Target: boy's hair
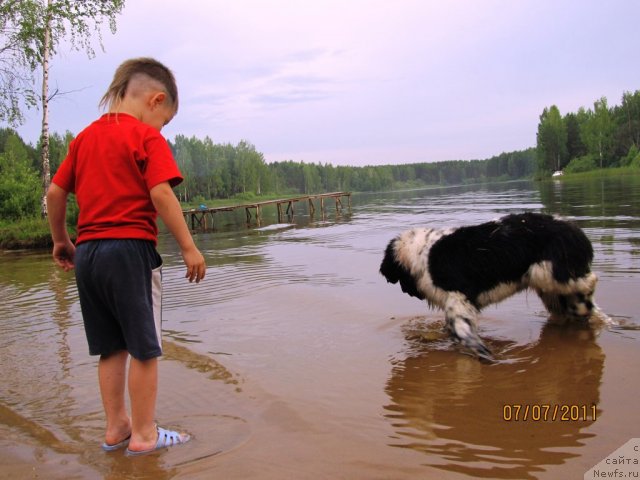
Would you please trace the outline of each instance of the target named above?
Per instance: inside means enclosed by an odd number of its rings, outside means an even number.
[[[124,97],[130,82],[134,77],[143,76],[159,83],[169,97],[177,112],[178,106],[178,92],[175,78],[171,70],[161,63],[152,58],[141,57],[128,60],[124,62],[117,68],[112,81],[107,91],[101,100],[99,106],[105,108],[109,108],[120,102]]]

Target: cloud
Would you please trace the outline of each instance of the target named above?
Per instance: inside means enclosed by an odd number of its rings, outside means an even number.
[[[597,0],[518,0],[449,0],[363,0],[307,2],[296,0],[189,0],[138,0],[128,3],[118,21],[118,34],[103,33],[105,52],[90,60],[81,54],[63,52],[53,60],[52,80],[63,90],[85,89],[52,107],[52,130],[77,132],[98,115],[96,106],[119,63],[130,56],[151,55],[168,64],[178,77],[181,99],[180,113],[162,132],[170,138],[178,134],[206,136],[223,143],[249,139],[268,159],[287,158],[349,162],[427,161],[485,157],[534,145],[538,118],[544,108],[556,103],[563,113],[591,104],[603,95],[608,97],[610,106],[618,102],[624,90],[636,91],[640,65],[633,61],[640,34],[634,22],[640,15],[640,3],[614,0],[604,3]],[[36,114],[31,122],[29,140],[38,139],[39,119]]]

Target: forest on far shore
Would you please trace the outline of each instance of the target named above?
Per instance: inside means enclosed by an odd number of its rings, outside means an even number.
[[[544,109],[540,116],[535,146],[521,151],[506,152],[483,160],[458,160],[391,165],[365,166],[338,166],[293,160],[267,163],[262,153],[248,141],[241,141],[237,144],[215,143],[209,136],[202,139],[180,135],[168,141],[186,181],[174,189],[181,201],[192,203],[215,199],[241,197],[245,199],[269,195],[311,194],[336,191],[375,191],[547,177],[554,171],[577,172],[602,168],[626,166],[640,168],[640,91],[623,93],[621,104],[610,108],[605,97],[595,101],[593,109],[580,108],[563,116],[555,105]],[[12,128],[0,128],[0,220],[9,221],[39,215],[39,206],[42,193],[41,183],[40,145],[27,144]],[[74,134],[68,131],[63,134],[50,134],[50,166],[53,175],[64,158]]]
[[[177,135],[174,139],[168,141],[185,180],[174,190],[182,202],[201,202],[211,199],[222,199],[240,196],[246,199],[266,195],[310,194],[335,191],[381,191],[400,188],[414,188],[430,185],[450,185],[483,181],[497,181],[532,177],[535,172],[535,149],[506,153],[484,160],[466,160],[396,165],[352,167],[299,161],[265,162],[263,154],[247,141],[242,141],[235,145],[214,143],[210,138],[201,139]],[[10,129],[0,129],[0,218],[18,218],[39,212],[41,174],[39,148],[24,142],[16,132]],[[54,133],[50,136],[50,167],[53,175],[66,155],[68,144],[75,137],[70,131],[62,135]]]

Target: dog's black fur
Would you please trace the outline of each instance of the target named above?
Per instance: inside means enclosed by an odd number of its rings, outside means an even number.
[[[549,215],[536,213],[510,214],[498,220],[477,225],[446,229],[417,228],[403,232],[388,243],[379,272],[391,283],[399,283],[404,292],[444,310],[448,329],[454,338],[480,357],[491,358],[491,354],[477,334],[475,322],[479,311],[487,305],[499,302],[519,291],[529,288],[535,290],[554,319],[586,319],[599,310],[592,300],[597,278],[590,268],[593,257],[592,245],[582,230],[573,223]]]

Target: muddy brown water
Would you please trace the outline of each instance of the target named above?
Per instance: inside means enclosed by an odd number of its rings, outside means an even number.
[[[88,356],[73,275],[55,270],[47,252],[3,252],[0,256],[0,478],[95,479],[236,479],[577,478],[632,437],[640,437],[637,370],[640,363],[640,176],[572,183],[514,183],[353,196],[351,211],[309,217],[303,210],[288,224],[276,224],[276,214],[265,209],[262,227],[248,229],[240,217],[226,216],[216,232],[196,236],[209,264],[208,278],[199,285],[187,284],[174,242],[163,235],[159,247],[164,259],[164,356],[160,364],[158,423],[190,432],[194,438],[190,444],[145,457],[127,458],[120,452],[105,454],[100,448],[104,418],[97,390],[96,359]],[[596,254],[594,269],[600,278],[595,300],[620,325],[596,334],[581,327],[551,327],[536,295],[523,293],[483,312],[479,328],[499,361],[486,365],[461,353],[442,333],[442,315],[385,282],[378,272],[382,252],[388,240],[404,228],[423,225],[450,226],[489,220],[506,213],[525,210],[559,213],[576,220],[592,240]]]

